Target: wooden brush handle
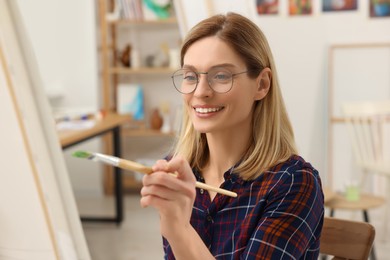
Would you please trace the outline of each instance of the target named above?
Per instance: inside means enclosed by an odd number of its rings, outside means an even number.
[[[202,182],[199,182],[197,181],[195,186],[198,188],[216,192],[218,193],[232,197],[237,197],[237,193],[231,191],[216,187],[208,185]],[[171,176],[177,177],[177,173],[170,173]]]
[[[152,168],[143,165],[135,162],[123,159],[119,159],[119,164],[118,166],[123,169],[135,171],[140,172],[145,174],[149,174],[153,172]],[[211,191],[212,191],[225,195],[233,197],[237,197],[237,193],[236,193],[223,189],[208,185],[204,183],[196,181],[196,187],[198,188],[205,189]],[[173,173],[169,175],[171,175],[177,178],[177,174]]]
[[[121,159],[119,160],[119,164],[118,166],[123,169],[135,171],[140,172],[145,174],[149,174],[153,172],[152,168],[145,166],[139,163],[127,160]]]

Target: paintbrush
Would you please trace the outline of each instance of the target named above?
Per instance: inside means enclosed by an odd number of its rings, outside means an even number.
[[[152,168],[143,165],[139,163],[123,159],[113,156],[103,154],[99,153],[92,153],[84,151],[77,151],[72,154],[74,157],[81,158],[102,162],[123,169],[130,170],[143,173],[145,174],[149,174],[153,172]],[[207,190],[212,191],[225,195],[233,197],[237,197],[237,194],[234,192],[208,185],[204,183],[200,182],[196,182],[196,187]],[[176,174],[172,173],[172,176],[176,177]]]

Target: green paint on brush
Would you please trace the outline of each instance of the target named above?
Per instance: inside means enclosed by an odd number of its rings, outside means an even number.
[[[85,151],[76,151],[71,155],[78,158],[85,158],[89,159],[89,158],[93,157],[93,154],[90,153]]]

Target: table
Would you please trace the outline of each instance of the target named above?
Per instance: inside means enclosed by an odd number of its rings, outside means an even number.
[[[328,187],[323,187],[324,199],[324,203],[328,203],[330,201],[334,199],[337,194],[337,193],[332,190]]]
[[[368,209],[378,207],[383,205],[386,201],[384,198],[370,194],[360,193],[359,196],[360,196],[359,200],[353,201],[349,201],[344,194],[334,192],[327,188],[324,188],[325,203],[325,207],[330,208],[330,217],[334,217],[334,213],[336,209],[349,210],[362,210],[364,219],[364,221],[368,223],[370,222],[368,213]],[[372,246],[370,259],[376,259],[374,244]]]
[[[105,134],[111,132],[113,140],[113,146],[114,156],[121,157],[121,140],[120,142],[121,135],[120,130],[122,125],[131,122],[131,117],[127,115],[122,115],[111,113],[104,116],[102,120],[97,120],[95,125],[90,128],[79,130],[62,130],[58,132],[60,142],[62,149],[66,149],[82,142]],[[119,224],[123,221],[124,214],[123,207],[123,198],[122,175],[121,169],[115,166],[114,171],[114,179],[115,201],[115,217],[81,217],[82,221],[112,222]]]

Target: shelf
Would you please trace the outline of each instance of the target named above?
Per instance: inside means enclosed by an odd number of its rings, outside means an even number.
[[[100,42],[99,52],[101,60],[101,71],[100,73],[102,85],[102,108],[108,111],[113,110],[116,106],[118,91],[118,85],[122,83],[136,83],[145,86],[154,86],[156,80],[164,79],[164,83],[170,81],[170,75],[179,68],[161,67],[146,67],[146,65],[139,67],[129,67],[121,66],[120,59],[121,51],[119,49],[128,44],[137,47],[140,54],[147,54],[147,50],[150,51],[159,47],[161,41],[169,47],[175,47],[180,45],[180,28],[179,23],[174,14],[174,9],[172,9],[172,16],[166,19],[150,20],[140,19],[120,18],[118,10],[115,8],[115,4],[119,5],[131,3],[126,1],[100,0],[96,0],[99,6]],[[144,141],[156,142],[158,138],[171,140],[176,136],[176,132],[168,133],[162,133],[161,131],[149,129],[147,122],[136,122],[135,120],[121,127],[121,137],[129,139],[134,138],[130,141]],[[124,176],[123,177],[123,190],[139,189],[140,185],[132,176]],[[106,193],[112,193],[112,187],[114,175],[106,170],[104,181],[104,185]],[[160,89],[156,93],[147,87],[145,89],[154,95],[159,95],[160,91],[165,91]],[[106,141],[104,150],[109,153],[110,143]],[[156,96],[154,103],[159,102],[159,97]],[[140,64],[142,64],[143,59],[140,59]],[[146,106],[145,111],[150,110]]]
[[[178,23],[176,18],[175,17],[171,17],[171,18],[156,20],[132,20],[128,19],[110,20],[107,21],[108,24],[117,25],[143,25],[147,26],[149,25],[153,26],[160,25],[177,25]]]
[[[112,74],[129,74],[138,75],[142,74],[146,75],[163,74],[170,74],[177,70],[178,69],[174,69],[167,67],[155,67],[151,68],[147,67],[137,68],[114,67],[113,67],[109,69],[109,72]]]
[[[164,133],[158,130],[146,129],[147,128],[133,129],[129,129],[123,128],[122,131],[122,136],[127,137],[156,137],[160,136],[173,137],[175,136],[175,133],[173,132],[168,133]]]

